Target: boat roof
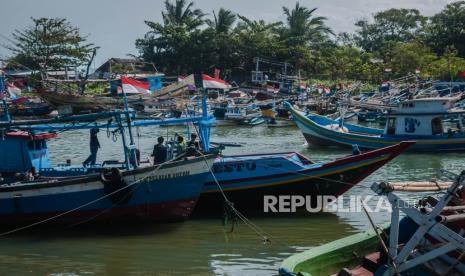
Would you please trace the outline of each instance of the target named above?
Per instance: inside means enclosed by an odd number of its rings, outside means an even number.
[[[40,133],[32,134],[28,132],[24,131],[13,131],[5,133],[7,134],[5,135],[9,137],[24,139],[29,140],[45,140],[54,138],[58,137],[56,133]]]

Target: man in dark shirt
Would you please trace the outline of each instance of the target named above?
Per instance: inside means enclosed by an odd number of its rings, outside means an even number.
[[[83,163],[84,166],[93,165],[95,165],[97,156],[98,148],[99,150],[100,146],[97,134],[99,131],[99,129],[97,128],[92,128],[94,129],[90,129],[90,154],[89,156]]]
[[[164,138],[162,137],[158,137],[158,144],[155,145],[153,150],[153,154],[152,155],[154,159],[154,164],[158,164],[163,163],[166,161],[167,155],[167,148],[164,144]]]
[[[191,138],[190,140],[187,144],[187,147],[194,148],[195,150],[199,150],[200,149],[199,142],[195,139],[197,139],[197,135],[194,133],[191,134]]]

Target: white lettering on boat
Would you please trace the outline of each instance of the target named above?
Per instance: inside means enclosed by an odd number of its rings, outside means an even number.
[[[182,171],[184,172],[179,172],[164,174],[148,176],[149,177],[145,177],[141,183],[147,183],[155,181],[165,180],[177,178],[181,177],[185,177],[190,175],[190,171]]]

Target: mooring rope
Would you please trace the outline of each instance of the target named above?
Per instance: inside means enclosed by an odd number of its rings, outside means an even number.
[[[221,194],[227,205],[244,223],[247,226],[255,232],[261,238],[263,243],[268,243],[272,241],[272,240],[285,246],[290,247],[290,245],[280,241],[272,236],[250,220],[238,210],[234,206],[233,202],[228,199],[221,185],[217,179],[211,167],[212,166],[208,166],[208,162],[205,156],[201,151],[197,151],[204,159],[215,182],[219,189]]]

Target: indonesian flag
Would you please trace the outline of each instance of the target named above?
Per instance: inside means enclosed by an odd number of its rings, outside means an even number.
[[[126,76],[121,76],[122,88],[125,93],[138,94],[142,93],[146,93],[150,94],[151,92],[149,89],[149,83],[140,81],[125,77]]]
[[[13,100],[17,98],[21,95],[21,90],[12,83],[8,83],[7,86],[7,90],[11,99],[13,99]]]
[[[202,74],[202,78],[203,86],[204,88],[221,89],[230,89],[231,87],[231,85],[225,81],[218,78],[213,78],[205,74]]]
[[[299,87],[301,90],[305,90],[307,87],[305,82],[300,82]]]
[[[183,82],[185,80],[185,76],[179,75],[178,78],[178,82]]]

